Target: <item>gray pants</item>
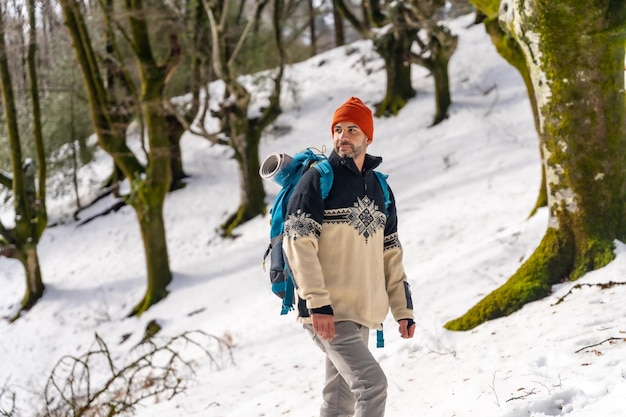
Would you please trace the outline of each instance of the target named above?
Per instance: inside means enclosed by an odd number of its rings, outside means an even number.
[[[382,369],[369,350],[368,344],[369,329],[354,322],[349,321],[335,322],[335,337],[332,341],[322,340],[313,330],[312,325],[304,325],[315,342],[326,354],[326,379],[323,391],[323,403],[320,410],[320,417],[384,417],[387,388],[387,379]]]

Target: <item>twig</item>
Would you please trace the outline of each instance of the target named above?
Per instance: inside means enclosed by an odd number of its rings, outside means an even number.
[[[598,346],[606,342],[615,341],[617,340],[626,341],[626,338],[622,337],[611,337],[602,341],[591,345],[585,346],[575,351],[575,353],[578,353],[586,349]]]
[[[498,396],[495,388],[495,384],[497,371],[493,373],[493,375],[492,384],[490,385],[489,386],[493,392],[495,397],[495,403],[499,408],[500,406],[500,404]]]
[[[574,289],[579,289],[583,287],[589,287],[596,286],[601,289],[605,289],[610,288],[614,286],[621,285],[626,285],[626,282],[619,282],[609,281],[608,283],[582,284],[577,284],[570,289],[566,294],[558,299],[552,306],[557,305],[564,301],[565,298],[571,294]]]
[[[515,400],[523,399],[527,397],[536,393],[534,388],[524,394],[516,397],[509,398],[506,402],[512,401]]]
[[[483,95],[488,95],[494,89],[496,93],[494,99],[489,108],[484,114],[484,117],[488,116],[496,106],[496,105],[499,101],[499,91],[497,87],[497,84],[495,84],[489,88],[485,91],[484,90]]]

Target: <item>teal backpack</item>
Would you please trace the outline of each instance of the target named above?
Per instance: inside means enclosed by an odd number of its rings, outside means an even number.
[[[305,172],[312,167],[318,170],[320,174],[321,199],[326,199],[332,187],[334,176],[332,166],[324,154],[308,148],[290,157],[284,154],[270,154],[263,163],[260,170],[260,175],[265,179],[270,179],[281,185],[281,189],[275,198],[270,211],[270,241],[263,258],[263,267],[265,271],[266,257],[270,255],[270,267],[269,274],[272,292],[282,299],[281,316],[294,309],[294,284],[291,272],[285,260],[282,247],[285,217],[289,200],[297,184]],[[385,210],[387,210],[390,203],[390,196],[387,181],[388,175],[374,171],[381,185],[385,200]],[[378,332],[378,345],[382,345],[382,331]]]

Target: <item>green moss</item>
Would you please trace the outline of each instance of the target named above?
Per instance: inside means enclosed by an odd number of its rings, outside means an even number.
[[[575,280],[579,278],[588,272],[604,267],[615,258],[614,249],[614,245],[612,242],[595,239],[590,239],[577,251],[579,252],[570,279]]]
[[[151,339],[158,333],[162,330],[162,326],[154,319],[151,319],[146,326],[144,334],[141,343],[142,343]]]
[[[445,324],[445,329],[459,331],[469,330],[487,321],[508,315],[518,310],[528,303],[543,298],[549,294],[551,286],[568,276],[574,257],[574,248],[572,236],[554,229],[549,228],[540,245],[533,254],[516,272],[506,283],[489,294],[462,316]]]
[[[536,67],[530,73],[543,78],[534,82],[548,94],[539,111],[543,117],[540,135],[546,166],[550,168],[546,186],[552,196],[556,197],[550,208],[550,216],[559,228],[549,228],[536,251],[505,284],[489,294],[462,316],[447,323],[445,327],[451,330],[469,330],[488,320],[508,315],[530,302],[549,295],[551,285],[565,279],[574,280],[588,272],[603,267],[614,259],[613,240],[626,238],[625,202],[626,174],[623,168],[626,158],[623,150],[626,144],[623,65],[624,61],[624,23],[626,8],[623,2],[612,2],[612,9],[620,18],[607,18],[605,6],[564,0],[539,0],[533,4],[533,13],[524,20],[525,33],[538,34],[539,40],[519,39],[531,45],[540,45],[541,55],[526,57]],[[530,48],[530,53],[540,52]]]
[[[497,17],[500,4],[500,0],[470,0],[470,3],[473,5],[484,14],[488,17],[491,18]]]
[[[575,280],[590,271],[603,267],[614,259],[614,246],[612,242],[600,239],[586,239],[584,243],[574,243],[575,237],[573,233],[568,233],[550,228],[539,246],[533,254],[516,272],[506,283],[489,294],[462,316],[445,324],[448,330],[460,331],[469,330],[489,320],[506,316],[520,309],[527,303],[538,300],[550,294],[551,286],[564,280]],[[571,230],[569,222],[564,229]]]
[[[399,112],[406,104],[406,100],[401,97],[395,96],[390,97],[386,97],[377,107],[375,117],[387,117],[396,116]]]

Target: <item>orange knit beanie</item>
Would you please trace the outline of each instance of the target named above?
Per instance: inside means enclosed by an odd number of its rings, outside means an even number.
[[[334,113],[331,125],[331,132],[334,132],[334,127],[337,123],[346,122],[353,122],[361,129],[370,140],[373,140],[373,133],[374,131],[372,111],[357,97],[350,97],[347,101],[340,106]]]

